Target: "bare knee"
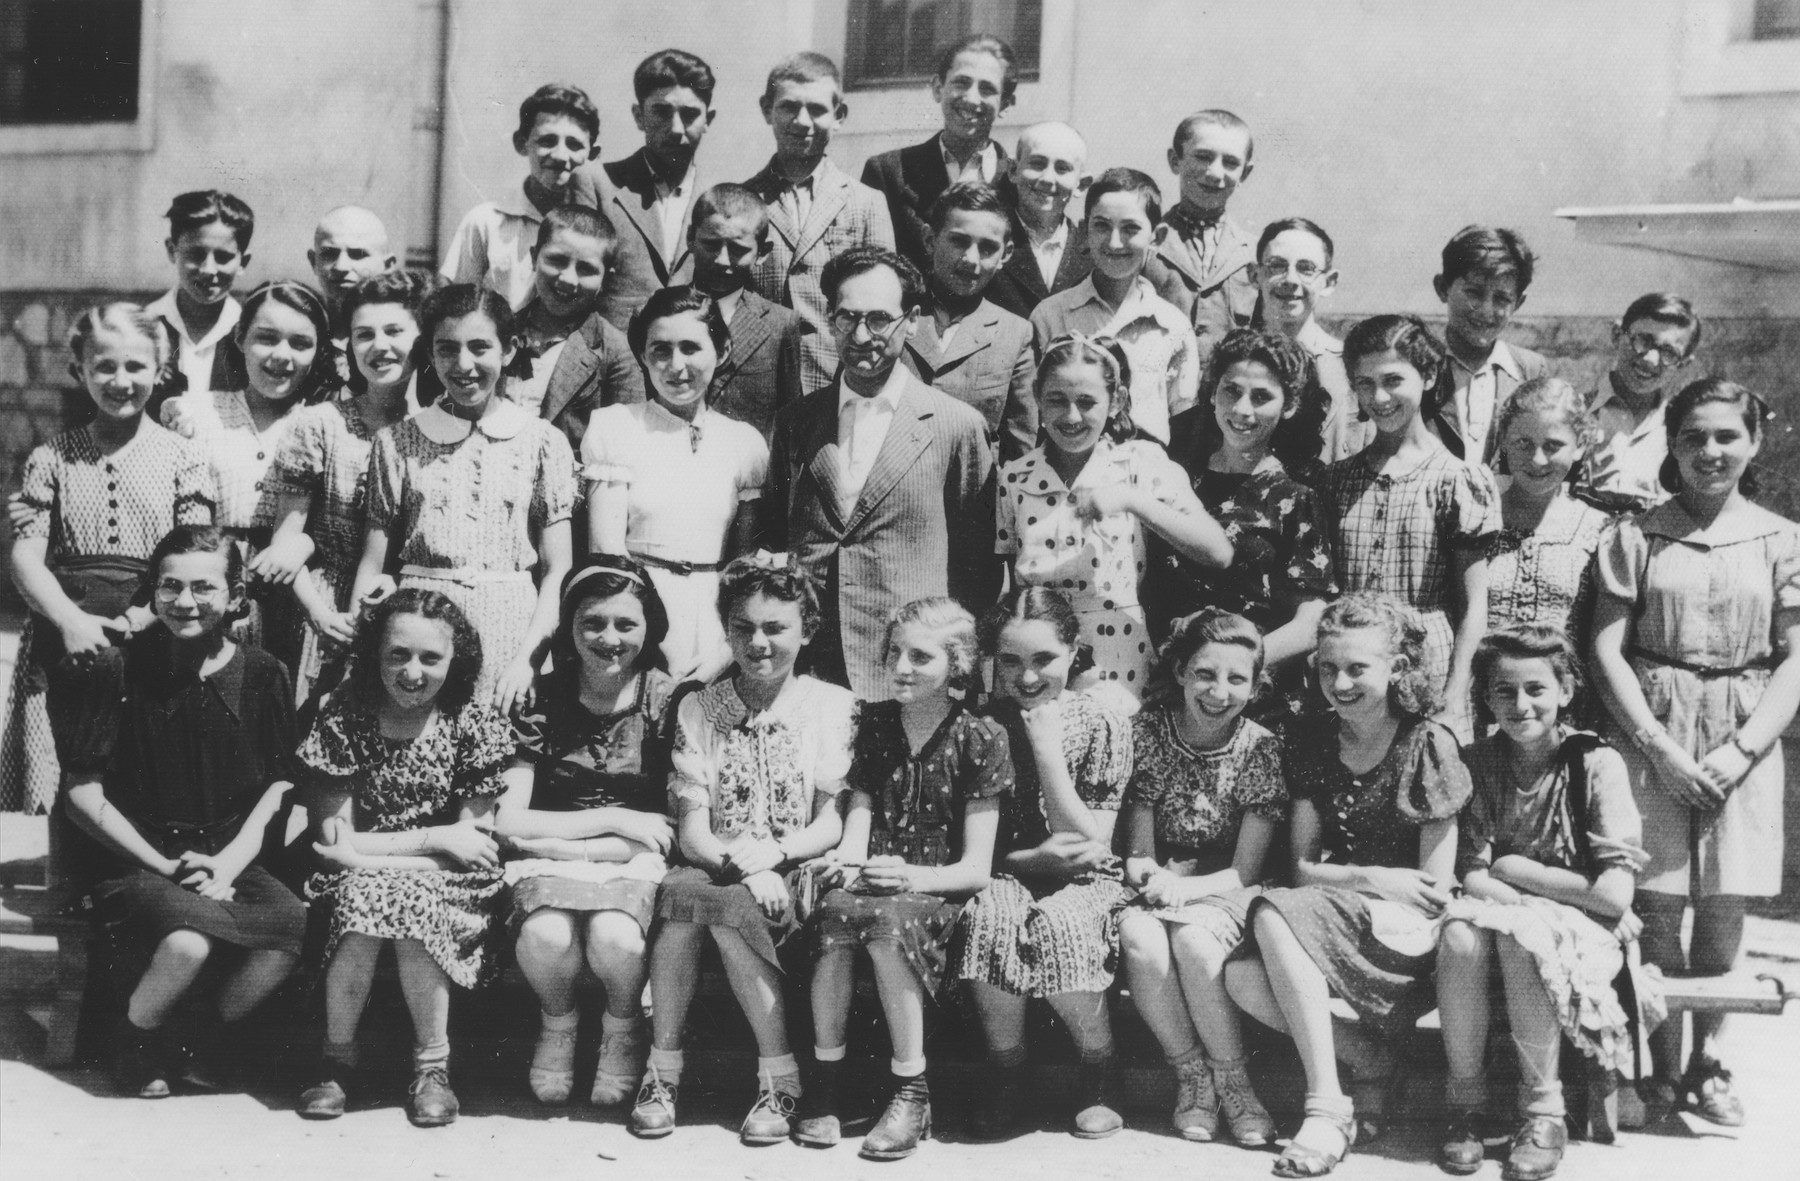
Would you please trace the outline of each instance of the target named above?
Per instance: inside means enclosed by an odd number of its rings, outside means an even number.
[[[1439,939],[1438,954],[1440,959],[1446,958],[1476,964],[1486,959],[1493,945],[1491,934],[1466,921],[1452,920],[1442,926]]]
[[[603,911],[590,916],[586,930],[587,945],[590,956],[602,961],[642,958],[647,947],[643,930],[630,915],[617,911]]]
[[[1170,942],[1165,926],[1159,919],[1141,912],[1131,912],[1122,917],[1120,929],[1121,949],[1128,958],[1141,963],[1157,963],[1166,960]]]
[[[529,915],[520,926],[516,947],[517,952],[521,957],[552,958],[565,954],[574,946],[575,936],[573,918],[565,911],[549,908],[540,908]]]
[[[210,954],[213,944],[212,938],[198,931],[186,927],[170,932],[159,942],[156,953],[157,958],[187,965],[196,966],[204,962]]]
[[[1171,933],[1169,938],[1170,946],[1179,965],[1185,973],[1197,973],[1209,979],[1219,979],[1224,972],[1232,949],[1214,932],[1204,927],[1189,925]]]

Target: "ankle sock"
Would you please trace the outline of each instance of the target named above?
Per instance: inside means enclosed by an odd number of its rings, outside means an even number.
[[[926,1061],[924,1057],[912,1060],[901,1060],[896,1058],[890,1060],[890,1071],[896,1078],[913,1078],[924,1074],[926,1067]]]
[[[1204,1059],[1204,1052],[1201,1046],[1197,1043],[1187,1050],[1173,1055],[1165,1054],[1165,1059],[1168,1065],[1177,1068],[1194,1064]]]
[[[541,1022],[543,1030],[551,1032],[572,1032],[578,1028],[579,1018],[579,1010],[572,1006],[565,1014],[552,1014],[546,1011],[541,1011]]]
[[[766,1077],[771,1089],[795,1096],[802,1094],[802,1087],[797,1060],[791,1052],[780,1056],[758,1058],[758,1069],[759,1079]]]
[[[650,1050],[647,1065],[662,1081],[671,1085],[679,1085],[685,1064],[685,1054],[683,1050],[665,1050],[653,1046]]]
[[[1023,1066],[1027,1060],[1027,1050],[1022,1042],[1018,1045],[998,1050],[989,1050],[989,1060],[994,1066],[1007,1069]]]
[[[1450,1075],[1446,1081],[1445,1108],[1451,1112],[1480,1111],[1486,1108],[1488,1101],[1488,1093],[1485,1077],[1477,1075],[1465,1078]]]
[[[447,1068],[450,1055],[450,1044],[447,1037],[440,1037],[430,1042],[415,1044],[413,1055],[415,1072],[420,1072],[432,1067]]]
[[[360,1056],[359,1045],[353,1040],[340,1043],[326,1039],[322,1047],[322,1057],[352,1067],[358,1066]]]
[[[632,1032],[640,1026],[642,1020],[641,1015],[617,1016],[608,1011],[602,1013],[602,1030],[603,1036]]]
[[[814,1045],[814,1058],[817,1063],[824,1063],[840,1062],[845,1059],[847,1051],[847,1044],[831,1048],[822,1047]]]
[[[1094,1048],[1083,1048],[1078,1051],[1078,1056],[1081,1063],[1088,1065],[1107,1062],[1114,1057],[1115,1049],[1114,1044],[1110,1041],[1102,1047]]]

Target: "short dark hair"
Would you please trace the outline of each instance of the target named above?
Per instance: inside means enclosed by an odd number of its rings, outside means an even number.
[[[420,343],[424,356],[429,357],[436,329],[445,321],[477,313],[484,315],[495,325],[497,336],[503,346],[511,348],[517,334],[516,318],[508,302],[491,289],[461,282],[443,287],[426,298],[419,311]]]
[[[840,102],[842,101],[842,84],[840,70],[830,57],[811,51],[801,51],[783,59],[772,68],[767,76],[764,93],[759,101],[765,112],[771,108],[777,85],[785,81],[805,83],[827,78],[833,82]]]
[[[1254,139],[1249,126],[1242,118],[1228,110],[1214,108],[1196,112],[1184,118],[1178,125],[1173,136],[1172,149],[1178,154],[1184,152],[1188,141],[1196,127],[1203,125],[1213,125],[1244,132],[1246,139],[1245,165],[1252,163],[1254,152]]]
[[[1218,450],[1223,441],[1212,407],[1215,391],[1227,371],[1239,363],[1255,362],[1264,366],[1281,385],[1285,404],[1294,404],[1294,414],[1279,420],[1271,439],[1271,451],[1291,476],[1304,472],[1318,456],[1323,444],[1323,429],[1329,410],[1329,395],[1318,380],[1316,365],[1304,348],[1286,336],[1257,329],[1244,328],[1230,331],[1213,350],[1201,389],[1201,415],[1199,419],[1199,453],[1195,458],[1203,460]]]
[[[1700,345],[1703,329],[1702,322],[1690,301],[1677,294],[1666,292],[1654,292],[1640,296],[1629,305],[1620,320],[1620,327],[1627,328],[1636,321],[1646,319],[1675,325],[1685,329],[1690,333],[1686,355],[1691,357]]]
[[[1333,240],[1327,232],[1315,222],[1303,217],[1286,217],[1270,223],[1264,229],[1256,245],[1255,256],[1259,264],[1267,248],[1277,236],[1290,230],[1302,231],[1316,238],[1324,248],[1326,266],[1330,267],[1333,261],[1335,248]]]
[[[258,285],[244,299],[234,338],[241,349],[256,314],[266,302],[277,303],[305,316],[312,325],[317,341],[316,350],[303,387],[297,396],[299,404],[316,404],[330,399],[344,387],[344,380],[340,375],[340,353],[332,335],[329,311],[323,297],[308,284],[292,280],[271,280]]]
[[[233,194],[214,189],[185,192],[177,195],[164,215],[170,223],[170,238],[175,241],[189,232],[215,222],[223,223],[232,231],[241,252],[249,249],[255,226],[255,216],[250,206]]]
[[[1752,440],[1760,440],[1771,413],[1767,402],[1746,387],[1719,377],[1706,377],[1685,386],[1669,402],[1663,415],[1668,452],[1659,470],[1659,482],[1669,492],[1680,492],[1682,485],[1678,462],[1675,455],[1675,444],[1689,416],[1702,405],[1709,403],[1724,403],[1739,408],[1747,431]],[[1755,467],[1746,467],[1738,486],[1745,496],[1754,497],[1761,490]]]
[[[243,550],[232,535],[220,526],[184,524],[176,526],[161,538],[150,555],[145,573],[133,601],[141,605],[151,603],[162,563],[169,557],[188,554],[216,554],[225,557],[227,584],[242,589],[245,579]],[[227,626],[247,616],[250,610],[249,597],[244,597],[238,606],[221,619],[221,626]]]
[[[390,304],[404,308],[419,323],[421,310],[426,300],[443,285],[438,273],[415,269],[406,269],[386,272],[363,280],[345,297],[341,314],[347,326],[357,309],[367,306]],[[347,386],[354,393],[364,393],[367,388],[367,380],[353,361],[349,366]],[[416,340],[413,352],[415,371],[429,367],[429,349],[421,349]]]
[[[1020,585],[1005,596],[980,619],[978,636],[982,653],[990,657],[996,654],[1001,633],[1011,624],[1041,621],[1049,623],[1059,642],[1075,653],[1069,676],[1071,680],[1093,667],[1094,659],[1090,646],[1082,643],[1080,620],[1067,596],[1056,588],[1038,585]]]
[[[644,645],[636,667],[666,669],[666,660],[660,647],[670,630],[667,609],[644,566],[630,557],[596,553],[577,563],[564,578],[560,590],[558,626],[551,640],[552,667],[558,677],[568,672],[571,684],[579,679],[580,658],[573,639],[574,619],[583,604],[595,598],[607,598],[626,593],[634,595],[642,605],[645,617]]]
[[[923,305],[926,291],[925,281],[916,267],[897,252],[878,246],[863,245],[853,247],[829,259],[824,266],[821,276],[821,287],[829,307],[835,307],[842,283],[848,279],[885,266],[897,276],[901,285],[901,307],[903,312],[909,312]]]
[[[605,243],[607,262],[611,264],[617,239],[617,229],[605,213],[591,207],[575,204],[566,204],[554,208],[545,213],[538,227],[534,248],[541,250],[558,229],[598,239]]]
[[[1541,659],[1549,663],[1559,680],[1568,684],[1574,695],[1569,707],[1563,711],[1562,717],[1578,716],[1585,685],[1580,654],[1566,629],[1543,623],[1519,623],[1491,631],[1480,640],[1472,659],[1472,696],[1476,718],[1483,726],[1496,724],[1497,720],[1487,702],[1488,681],[1500,659]]]
[[[1242,647],[1252,653],[1254,664],[1253,677],[1260,680],[1265,664],[1265,647],[1263,634],[1248,618],[1210,605],[1173,622],[1169,636],[1157,653],[1163,668],[1172,678],[1178,679],[1185,666],[1203,647],[1215,643]]]
[[[673,87],[684,87],[691,90],[710,107],[716,83],[712,68],[698,56],[679,49],[669,48],[653,53],[641,61],[634,71],[633,80],[634,95],[639,103],[658,90]]]
[[[1345,366],[1353,379],[1358,364],[1366,357],[1393,350],[1418,372],[1428,390],[1434,389],[1445,364],[1446,348],[1417,316],[1402,314],[1384,314],[1365,319],[1352,328],[1345,338],[1342,357]]]
[[[641,356],[646,347],[649,328],[656,320],[687,313],[697,313],[706,327],[715,349],[721,358],[727,353],[730,343],[729,328],[714,298],[691,285],[680,285],[655,290],[639,310],[631,317],[627,329],[627,340],[633,356]]]
[[[472,701],[484,659],[481,637],[457,604],[439,591],[418,587],[402,587],[374,607],[359,628],[353,648],[353,689],[367,709],[379,709],[382,698],[381,677],[381,649],[389,622],[398,615],[411,614],[447,625],[452,633],[452,663],[435,703],[443,714],[456,712]]]
[[[1118,167],[1104,170],[1087,190],[1084,209],[1086,215],[1091,216],[1100,198],[1115,192],[1127,192],[1141,196],[1147,217],[1153,225],[1161,220],[1162,209],[1160,189],[1155,180],[1146,173],[1132,168]]]
[[[1535,265],[1535,256],[1519,233],[1511,229],[1469,225],[1456,232],[1446,244],[1441,252],[1441,279],[1447,285],[1461,278],[1476,275],[1496,278],[1510,275],[1515,277],[1518,295],[1523,296],[1531,284]]]
[[[1019,75],[1015,53],[1008,43],[992,33],[975,33],[951,44],[939,54],[934,77],[940,83],[946,80],[958,56],[966,52],[989,53],[1003,64],[1002,94],[1003,106],[1010,106],[1016,97]]]
[[[714,185],[697,195],[691,210],[688,233],[690,238],[702,221],[709,217],[749,217],[755,219],[757,226],[756,236],[759,243],[767,240],[769,220],[767,204],[755,192],[740,184],[727,182]]]
[[[1001,218],[1006,238],[1011,239],[1011,217],[1009,208],[995,188],[979,180],[954,183],[944,190],[929,208],[926,220],[933,233],[941,231],[951,211],[958,211],[995,214]]]
[[[514,148],[522,148],[539,116],[548,114],[565,116],[573,120],[587,132],[591,148],[597,148],[600,129],[600,117],[597,109],[586,92],[577,86],[560,83],[550,83],[538,88],[521,103],[519,110],[519,123],[513,137]]]
[[[778,554],[740,557],[729,562],[721,573],[716,603],[720,621],[729,630],[731,612],[742,602],[757,595],[798,604],[801,613],[803,632],[809,638],[817,632],[822,616],[816,584],[795,554]]]

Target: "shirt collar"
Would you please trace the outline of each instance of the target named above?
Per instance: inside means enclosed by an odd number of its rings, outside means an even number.
[[[647,396],[644,403],[646,415],[654,419],[656,424],[664,429],[699,429],[703,427],[711,410],[703,405],[691,422],[676,415],[661,403],[653,396]]]
[[[1112,306],[1099,294],[1091,273],[1070,289],[1074,307],[1080,307],[1092,302],[1110,310]],[[1153,292],[1149,281],[1140,274],[1134,281],[1125,298],[1119,306],[1118,311],[1122,312]]]
[[[845,407],[853,403],[861,403],[893,413],[897,410],[900,397],[905,387],[907,370],[904,365],[896,362],[880,392],[867,398],[855,393],[840,377],[840,394],[838,409],[841,416]]]
[[[544,215],[531,201],[525,192],[523,181],[520,186],[504,198],[494,202],[497,211],[507,216],[525,219],[535,225],[542,220]]]
[[[448,445],[464,441],[476,427],[491,440],[499,441],[513,438],[523,429],[529,417],[522,408],[502,398],[498,406],[474,423],[453,415],[440,404],[434,404],[413,416],[413,420],[425,436],[438,445]]]
[[[777,191],[783,188],[797,188],[803,186],[816,195],[818,181],[829,163],[829,157],[821,157],[814,169],[806,177],[790,181],[780,169],[776,160],[773,156],[768,166],[769,173],[777,181]]]
[[[1642,533],[1714,547],[1746,542],[1779,533],[1793,526],[1786,520],[1755,504],[1745,504],[1739,510],[1716,519],[1711,525],[1702,527],[1688,512],[1676,496],[1638,517]]]
[[[223,303],[218,320],[204,336],[197,340],[189,336],[179,310],[176,289],[172,288],[162,296],[146,305],[144,310],[147,314],[159,317],[168,322],[184,343],[192,347],[204,347],[214,344],[233,331],[241,318],[241,304],[234,298],[227,296]]]
[[[997,177],[998,169],[998,157],[996,144],[990,139],[973,157],[979,161],[979,168],[983,180],[991,183],[991,179]],[[960,173],[965,165],[951,154],[940,134],[937,138],[939,150],[948,172],[953,169]]]
[[[1621,409],[1631,410],[1620,394],[1610,370],[1589,400],[1589,409],[1594,412],[1614,403],[1620,403]],[[1646,417],[1645,422],[1661,422],[1667,403],[1667,397],[1658,400]]]
[[[1516,380],[1523,381],[1523,371],[1516,358],[1504,341],[1496,341],[1486,363],[1478,367],[1472,367],[1463,362],[1453,354],[1449,354],[1453,363],[1465,372],[1474,375],[1491,369],[1505,372]]]

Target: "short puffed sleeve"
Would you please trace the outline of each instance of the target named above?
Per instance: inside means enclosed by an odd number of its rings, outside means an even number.
[[[623,404],[600,407],[592,413],[581,443],[581,475],[587,481],[608,486],[629,487],[633,481],[625,437],[629,433],[635,435],[633,412]]]
[[[512,728],[504,715],[483,700],[466,705],[453,720],[456,761],[452,785],[454,793],[461,798],[490,798],[504,794],[505,786],[500,774],[510,762],[516,748]]]
[[[1091,808],[1102,811],[1117,811],[1121,807],[1125,788],[1133,767],[1132,730],[1128,719],[1118,712],[1086,695],[1077,695],[1067,700],[1065,722],[1065,749],[1070,755],[1070,770],[1078,795]]]
[[[19,499],[25,511],[13,525],[14,537],[18,540],[31,538],[48,539],[51,535],[61,466],[53,444],[45,443],[33,448],[26,459]]]
[[[1021,551],[1016,525],[1018,502],[1018,490],[1023,486],[1025,458],[1003,466],[999,475],[995,504],[996,527],[994,553],[1005,555],[1015,555]]]
[[[577,501],[578,492],[574,457],[564,433],[541,419],[534,419],[531,424],[538,437],[537,460],[538,470],[533,489],[531,517],[540,529],[571,518]]]
[[[1792,611],[1800,608],[1800,527],[1787,522],[1787,527],[1776,537],[1773,568],[1776,607],[1781,611]]]
[[[214,472],[200,449],[186,439],[177,439],[174,485],[173,520],[178,525],[210,525],[216,520],[219,492]]]
[[[61,770],[69,778],[100,778],[107,770],[123,723],[126,706],[125,651],[118,646],[101,650],[92,661],[81,664],[65,660],[49,678],[47,708]]]
[[[1285,818],[1289,801],[1288,792],[1281,772],[1280,743],[1275,735],[1256,723],[1244,721],[1245,728],[1255,727],[1249,734],[1244,760],[1236,775],[1233,795],[1239,808],[1273,821]]]
[[[741,503],[760,499],[767,476],[770,458],[769,447],[759,431],[744,424],[748,428],[737,433],[739,440],[739,463],[737,475],[737,499]]]
[[[1440,506],[1440,535],[1446,537],[1453,546],[1466,547],[1482,541],[1502,528],[1498,485],[1490,470],[1481,464],[1459,463],[1447,478],[1446,502]]]
[[[805,704],[810,714],[808,721],[815,729],[816,744],[812,772],[812,781],[815,791],[841,792],[851,767],[859,708],[854,696],[848,689],[818,681],[811,681],[811,700]]]
[[[1334,598],[1338,593],[1330,551],[1325,531],[1320,527],[1315,493],[1304,485],[1289,482],[1269,505],[1277,520],[1283,543],[1280,563],[1274,579],[1277,597],[1292,602]]]
[[[551,689],[544,679],[540,679],[536,692],[537,705],[532,708],[519,708],[512,717],[512,737],[515,757],[520,761],[536,765],[556,757],[551,748],[551,723],[548,710],[545,706],[545,694]]]
[[[959,723],[959,770],[956,787],[963,800],[994,798],[1012,793],[1015,783],[1010,741],[1003,727],[992,719],[964,713]]]
[[[332,406],[325,404],[296,411],[263,481],[264,494],[258,507],[257,523],[261,525],[278,524],[274,519],[274,504],[281,495],[310,496],[321,486],[329,446],[327,414],[336,414]]]
[[[1597,868],[1622,868],[1634,873],[1640,872],[1648,863],[1648,854],[1644,851],[1642,820],[1633,795],[1628,767],[1618,751],[1604,744],[1597,744],[1583,755],[1587,782],[1587,815],[1588,843]]]
[[[1159,445],[1142,440],[1132,442],[1131,471],[1132,484],[1147,492],[1156,500],[1171,507],[1181,507],[1193,499],[1189,478],[1185,471],[1169,457]]]
[[[672,772],[669,783],[671,810],[679,819],[698,809],[710,809],[718,770],[716,745],[717,735],[707,715],[703,702],[706,691],[685,695],[678,707],[674,744],[671,754]]]
[[[1648,562],[1649,544],[1639,516],[1628,516],[1613,522],[1603,534],[1595,558],[1601,594],[1633,606],[1640,601],[1643,576]]]
[[[1421,824],[1453,818],[1459,813],[1472,795],[1472,781],[1454,733],[1438,722],[1426,720],[1419,723],[1406,737],[1407,747],[1399,768],[1395,802],[1400,814],[1414,823]]]
[[[1492,848],[1499,825],[1498,806],[1503,797],[1495,787],[1493,739],[1483,739],[1465,749],[1464,759],[1471,772],[1472,795],[1459,816],[1455,874],[1459,880],[1475,869],[1490,869],[1493,859]]]
[[[352,691],[346,686],[330,697],[319,711],[296,752],[296,763],[315,779],[327,782],[347,779],[362,770],[365,762],[361,743],[357,741],[358,730],[368,720],[351,704]]]
[[[1171,785],[1172,776],[1165,774],[1162,759],[1153,757],[1151,752],[1162,752],[1165,745],[1161,730],[1167,725],[1165,712],[1159,709],[1145,709],[1131,719],[1134,764],[1122,801],[1123,806],[1154,808]]]
[[[391,533],[404,511],[406,475],[395,432],[401,429],[418,429],[405,423],[378,431],[372,444],[368,465],[366,516],[368,527],[382,529]]]

